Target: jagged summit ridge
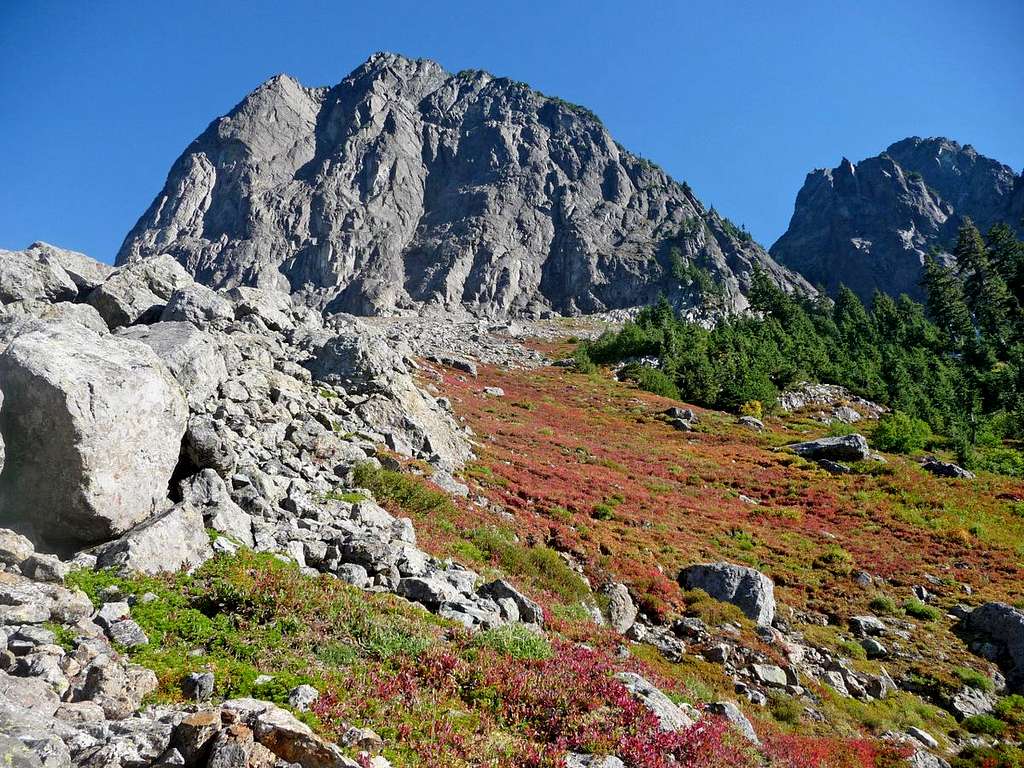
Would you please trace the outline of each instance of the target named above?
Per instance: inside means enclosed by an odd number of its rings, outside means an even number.
[[[450,74],[435,62],[379,52],[333,87],[307,88],[284,74],[270,79],[206,129],[173,165],[163,189],[123,242],[117,264],[170,252],[198,279],[220,288],[246,284],[285,290],[324,310],[376,314],[407,310],[468,311],[491,317],[539,312],[588,313],[648,304],[662,292],[682,308],[706,303],[695,275],[707,275],[720,287],[726,309],[742,309],[753,270],[760,267],[788,289],[812,290],[806,282],[779,266],[751,238],[697,200],[688,187],[620,147],[592,113],[508,79],[473,70]]]
[[[809,173],[798,195],[789,228],[771,248],[772,257],[832,292],[843,284],[868,300],[876,289],[895,295],[902,293],[922,299],[921,266],[932,248],[947,253],[965,216],[972,218],[983,231],[1002,220],[1020,229],[1024,206],[1024,181],[1011,168],[951,139],[910,137],[894,143],[879,155],[854,164],[845,157],[835,169],[817,169]]]

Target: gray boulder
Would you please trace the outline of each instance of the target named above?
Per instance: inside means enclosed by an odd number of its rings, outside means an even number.
[[[739,733],[748,741],[756,745],[760,745],[760,741],[751,723],[735,703],[731,701],[718,701],[708,705],[707,712],[723,717],[730,722]]]
[[[30,540],[14,531],[0,528],[0,564],[19,566],[34,554],[34,548]]]
[[[8,454],[0,478],[0,515],[56,543],[91,543],[117,536],[152,514],[166,497],[167,485],[178,458],[188,410],[181,389],[149,347],[130,340],[98,334],[76,323],[60,322],[29,330],[15,338],[0,356],[0,388],[4,393],[0,427]]]
[[[965,623],[970,630],[999,644],[1004,650],[1010,665],[1008,672],[1008,679],[1019,688],[1024,682],[1024,612],[1007,604],[999,602],[990,602],[977,607],[966,616]]]
[[[253,547],[252,518],[232,500],[224,480],[213,469],[206,469],[195,475],[181,482],[180,487],[183,499],[201,511],[206,527],[224,534],[245,546]]]
[[[933,457],[928,457],[921,464],[922,469],[938,476],[959,479],[975,479],[974,473],[954,463],[942,461]]]
[[[746,616],[759,624],[770,625],[774,619],[776,604],[774,596],[774,585],[769,578],[755,569],[725,562],[692,565],[682,570],[679,576],[679,583],[686,589],[701,589],[709,594],[712,598],[733,604],[740,608]]]
[[[118,539],[97,549],[98,567],[115,568],[123,571],[150,574],[173,572],[183,569],[191,570],[209,559],[213,554],[201,512],[188,503],[182,503],[141,524]]]
[[[610,626],[618,632],[624,634],[632,627],[637,617],[638,610],[631,597],[628,589],[623,583],[610,583],[604,592],[608,599],[608,613]]]
[[[820,438],[816,440],[796,443],[786,447],[801,457],[814,460],[847,461],[861,461],[866,459],[871,455],[867,440],[861,435],[855,434],[841,436]]]
[[[223,477],[229,476],[234,469],[237,459],[236,453],[212,417],[199,415],[189,419],[184,438],[183,445],[186,457],[198,469],[212,469]]]
[[[660,729],[664,731],[680,731],[693,725],[693,720],[659,689],[643,677],[631,672],[618,672],[616,677],[636,699],[655,715],[659,722]]]
[[[154,350],[181,385],[192,409],[200,408],[216,393],[221,383],[227,379],[228,374],[223,355],[214,339],[188,322],[159,322],[152,325],[136,326],[119,331],[118,335],[145,343]]]
[[[71,321],[80,323],[100,334],[105,334],[109,331],[106,323],[92,305],[61,301],[54,303],[41,300],[26,300],[3,305],[0,309],[0,320],[6,319],[11,320],[18,318],[34,318],[47,322]]]
[[[80,295],[84,295],[102,283],[113,271],[113,267],[98,261],[84,254],[78,252],[60,248],[38,240],[30,246],[28,250],[50,258],[58,264],[77,286]]]
[[[48,302],[71,301],[78,295],[78,287],[53,255],[43,250],[31,247],[24,251],[12,251],[0,250],[0,304],[28,300],[43,300]]]
[[[523,622],[540,626],[544,623],[543,611],[539,604],[524,595],[508,582],[502,579],[498,579],[482,586],[477,592],[496,601],[511,600],[517,608],[519,620]]]
[[[230,321],[234,319],[234,308],[230,301],[206,286],[197,283],[175,290],[167,301],[160,318],[161,322],[189,322],[201,328],[215,321]]]
[[[156,322],[175,290],[189,286],[194,282],[181,265],[170,256],[158,256],[143,262],[131,264],[120,267],[90,293],[87,299],[99,312],[111,329],[141,323]]]

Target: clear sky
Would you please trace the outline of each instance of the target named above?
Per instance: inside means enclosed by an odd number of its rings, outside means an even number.
[[[691,184],[697,194],[769,245],[786,229],[797,190],[809,170],[877,154],[894,141],[909,135],[953,137],[1021,171],[1024,161],[1024,0],[761,0],[757,2],[675,2],[390,0],[382,3],[245,0],[93,2],[34,0],[0,0],[0,247],[19,248],[41,239],[111,261],[124,236],[161,187],[172,162],[205,126],[269,76],[285,71],[309,86],[335,84],[377,49],[435,59],[451,71],[479,67],[592,108],[621,143]]]

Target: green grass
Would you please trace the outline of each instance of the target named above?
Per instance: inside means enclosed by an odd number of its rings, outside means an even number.
[[[993,692],[995,687],[993,681],[986,675],[973,669],[962,667],[954,667],[951,671],[954,676],[966,685],[985,692]]]
[[[319,688],[343,669],[401,657],[415,658],[436,641],[442,621],[391,596],[368,595],[335,579],[304,577],[293,563],[284,563],[273,556],[242,549],[236,555],[215,557],[191,575],[178,574],[161,578],[139,576],[125,577],[109,571],[72,571],[66,583],[83,590],[96,605],[104,588],[114,585],[127,597],[152,593],[156,599],[135,601],[131,614],[150,638],[149,645],[129,651],[132,659],[154,671],[160,682],[160,699],[177,700],[181,679],[191,671],[214,671],[217,696],[254,696],[285,704],[289,689],[304,682]],[[257,687],[254,680],[263,673],[274,676],[271,683]]]
[[[367,500],[366,496],[361,493],[349,491],[347,492],[331,491],[324,495],[325,500],[335,500],[354,504]]]
[[[423,515],[442,513],[452,514],[454,510],[451,500],[445,493],[427,486],[421,479],[398,471],[385,469],[370,462],[358,464],[354,471],[354,485],[370,490],[379,502],[392,502],[408,512]]]
[[[544,636],[528,629],[522,625],[517,624],[484,631],[475,636],[473,644],[478,647],[490,648],[506,656],[520,660],[539,660],[549,658],[552,654],[550,643]]]
[[[930,606],[915,598],[904,602],[904,610],[908,615],[921,620],[928,621],[936,621],[942,616],[941,611],[932,606]]]

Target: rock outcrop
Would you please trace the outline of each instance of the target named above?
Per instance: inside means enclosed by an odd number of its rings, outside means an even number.
[[[973,147],[943,138],[922,139],[915,137],[896,142],[879,155],[854,164],[845,158],[837,168],[811,171],[798,195],[789,228],[769,250],[774,259],[804,275],[810,282],[834,293],[843,284],[868,302],[876,289],[894,296],[905,293],[918,300],[924,296],[920,283],[922,263],[932,247],[946,253],[955,245],[957,229],[967,215],[985,232],[994,223],[1004,222],[1024,233],[1021,210],[1024,199],[1024,178],[1005,165],[979,154]]]
[[[293,293],[316,308],[366,315],[416,309],[468,310],[486,316],[555,312],[575,314],[646,305],[662,292],[681,308],[713,303],[741,310],[754,268],[761,268],[786,289],[813,291],[805,281],[779,266],[747,234],[699,202],[688,187],[619,146],[592,112],[477,70],[450,74],[434,62],[378,53],[334,87],[307,88],[283,74],[264,83],[196,139],[173,165],[164,187],[125,240],[116,260],[120,266],[169,252],[201,282],[217,288],[250,285]]]
[[[188,412],[182,390],[150,348],[138,342],[97,333],[80,324],[68,320],[25,324],[0,356],[0,389],[3,393],[0,428],[6,448],[6,458],[0,478],[0,516],[56,545],[101,542],[123,532],[152,514],[167,496],[168,482],[177,463]]]

